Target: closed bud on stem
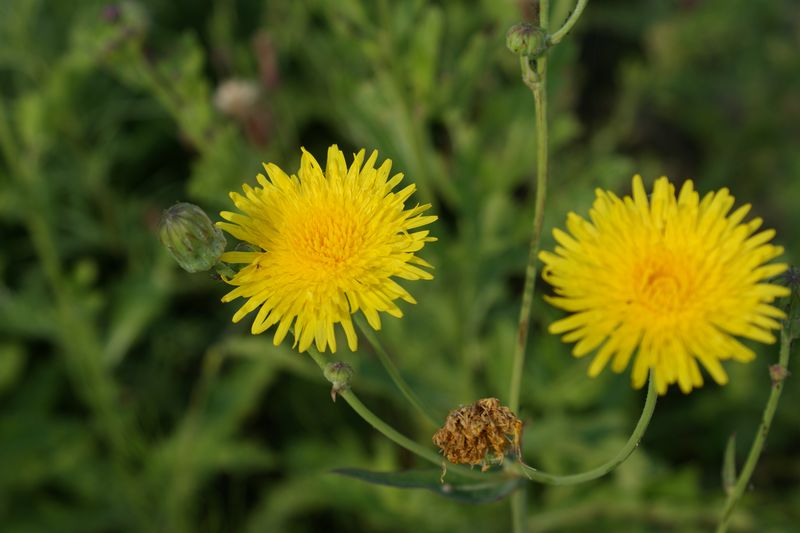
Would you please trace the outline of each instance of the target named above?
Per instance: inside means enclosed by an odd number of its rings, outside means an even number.
[[[221,230],[215,227],[204,211],[197,206],[189,203],[182,202],[176,204],[163,212],[159,231],[162,244],[166,247],[172,256],[183,269],[191,273],[200,272],[209,270],[217,264],[226,247],[226,240]]]
[[[513,53],[520,56],[535,58],[541,56],[547,48],[547,36],[544,30],[529,23],[518,23],[510,28],[506,35],[506,43],[509,50]]]
[[[344,362],[336,361],[327,364],[323,372],[325,378],[332,384],[331,393],[331,399],[335,402],[338,393],[346,391],[350,389],[350,384],[354,369]]]

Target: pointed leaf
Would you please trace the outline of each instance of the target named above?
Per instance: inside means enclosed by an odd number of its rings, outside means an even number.
[[[426,489],[446,498],[470,504],[488,503],[500,500],[507,496],[515,490],[523,480],[517,477],[509,478],[489,478],[482,480],[469,478],[452,473],[447,473],[442,483],[442,471],[437,469],[415,470],[410,470],[398,472],[377,472],[353,468],[333,469],[334,473],[362,480],[369,483],[407,489]]]
[[[730,494],[736,483],[737,474],[736,476],[735,451],[735,434],[732,434],[728,440],[724,454],[722,473],[722,483],[726,494]]]

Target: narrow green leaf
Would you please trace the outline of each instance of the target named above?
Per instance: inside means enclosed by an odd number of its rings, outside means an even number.
[[[722,473],[722,483],[726,494],[730,494],[736,483],[735,445],[735,434],[732,434],[728,440],[724,454]]]
[[[355,478],[369,483],[406,489],[426,489],[446,498],[470,504],[477,504],[493,502],[503,499],[514,491],[523,480],[517,477],[483,481],[447,473],[442,483],[442,471],[437,469],[415,470],[410,470],[398,472],[377,472],[353,468],[333,469],[336,474]]]

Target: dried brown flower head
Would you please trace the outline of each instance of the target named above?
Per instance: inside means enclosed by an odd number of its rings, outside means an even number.
[[[432,440],[441,450],[447,460],[456,464],[482,465],[482,470],[488,469],[490,462],[502,463],[507,447],[512,444],[514,453],[520,458],[520,442],[523,423],[509,408],[501,405],[497,398],[486,398],[451,411],[448,415],[444,426],[435,433]],[[487,461],[487,455],[491,451],[494,461]]]

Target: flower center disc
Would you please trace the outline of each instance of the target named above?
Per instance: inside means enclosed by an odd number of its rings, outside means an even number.
[[[345,209],[330,206],[310,214],[302,224],[297,225],[293,248],[306,269],[319,275],[331,274],[347,267],[353,258],[358,255],[363,242],[362,227]]]
[[[644,308],[660,316],[682,311],[687,308],[687,301],[690,297],[690,290],[691,282],[687,265],[668,252],[663,251],[639,267],[633,278],[637,280],[637,299]]]
[[[679,306],[681,302],[681,285],[679,280],[671,274],[653,273],[648,278],[645,284],[643,298],[650,308],[663,311],[665,310],[672,311],[676,310]]]

